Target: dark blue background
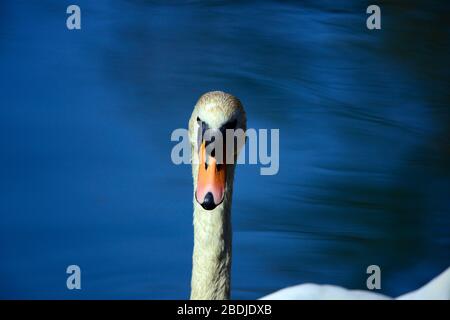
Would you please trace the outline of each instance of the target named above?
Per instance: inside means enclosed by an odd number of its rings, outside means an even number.
[[[337,284],[352,288],[365,288],[366,266],[377,263],[382,269],[382,293],[397,295],[418,287],[450,265],[450,184],[449,41],[448,6],[445,1],[379,1],[382,12],[382,31],[368,31],[365,25],[367,1],[326,1],[282,2],[238,1],[195,1],[180,3],[161,1],[75,1],[82,9],[82,31],[68,31],[66,25],[68,1],[0,1],[0,298],[188,298],[192,247],[192,181],[190,165],[174,166],[170,160],[172,130],[185,127],[195,102],[203,92],[220,89],[237,95],[247,108],[249,128],[280,128],[280,173],[275,176],[260,176],[258,165],[242,165],[237,168],[233,209],[234,246],[232,298],[256,298],[283,287],[306,282]],[[82,291],[66,290],[66,266],[76,264],[82,268]]]

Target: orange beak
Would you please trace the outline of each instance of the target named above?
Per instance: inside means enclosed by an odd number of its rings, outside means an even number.
[[[200,160],[197,181],[196,200],[205,210],[212,210],[222,203],[224,197],[226,180],[226,164],[217,164],[217,159],[208,154],[208,160],[207,162],[206,147],[204,140],[200,146],[199,155]]]

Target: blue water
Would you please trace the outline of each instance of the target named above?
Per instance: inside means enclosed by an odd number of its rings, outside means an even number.
[[[274,176],[261,176],[257,165],[239,165],[236,174],[233,209],[233,237],[232,298],[253,299],[289,285],[307,282],[336,284],[352,288],[366,288],[366,266],[377,263],[382,269],[382,293],[397,295],[418,287],[450,265],[450,185],[449,6],[443,1],[403,1],[396,4],[382,2],[382,31],[368,31],[365,26],[367,1],[314,1],[295,2],[213,1],[75,1],[82,9],[82,29],[76,32],[65,29],[67,1],[0,1],[0,298],[101,298],[188,299],[193,241],[191,168],[187,165],[174,166],[170,160],[172,130],[186,126],[193,106],[203,92],[220,89],[240,97],[247,111],[249,128],[280,128],[280,172]],[[66,289],[66,266],[77,263],[82,269],[82,289],[70,291]]]

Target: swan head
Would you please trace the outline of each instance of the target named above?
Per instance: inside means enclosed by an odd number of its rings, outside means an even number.
[[[229,94],[219,91],[213,91],[202,95],[196,104],[189,122],[189,135],[192,148],[192,159],[195,202],[206,210],[212,210],[222,205],[226,194],[231,191],[235,164],[240,150],[245,142],[246,116],[244,109],[239,99]]]

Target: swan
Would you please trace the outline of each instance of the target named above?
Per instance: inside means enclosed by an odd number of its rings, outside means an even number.
[[[230,280],[232,252],[231,204],[236,160],[243,143],[239,144],[224,156],[225,164],[221,164],[217,159],[218,155],[207,151],[208,142],[204,139],[206,131],[221,132],[225,138],[225,129],[246,130],[246,113],[240,100],[232,95],[219,91],[207,92],[200,97],[195,106],[189,121],[189,140],[192,152],[193,200],[194,212],[193,216],[194,234],[194,245],[192,261],[191,293],[190,298],[194,300],[222,300],[230,298]],[[283,289],[262,298],[263,299],[392,299],[381,294],[360,290],[352,290],[330,285],[303,284]],[[401,299],[450,299],[450,267],[447,270],[419,290],[397,297]],[[230,142],[224,139],[225,146]]]

